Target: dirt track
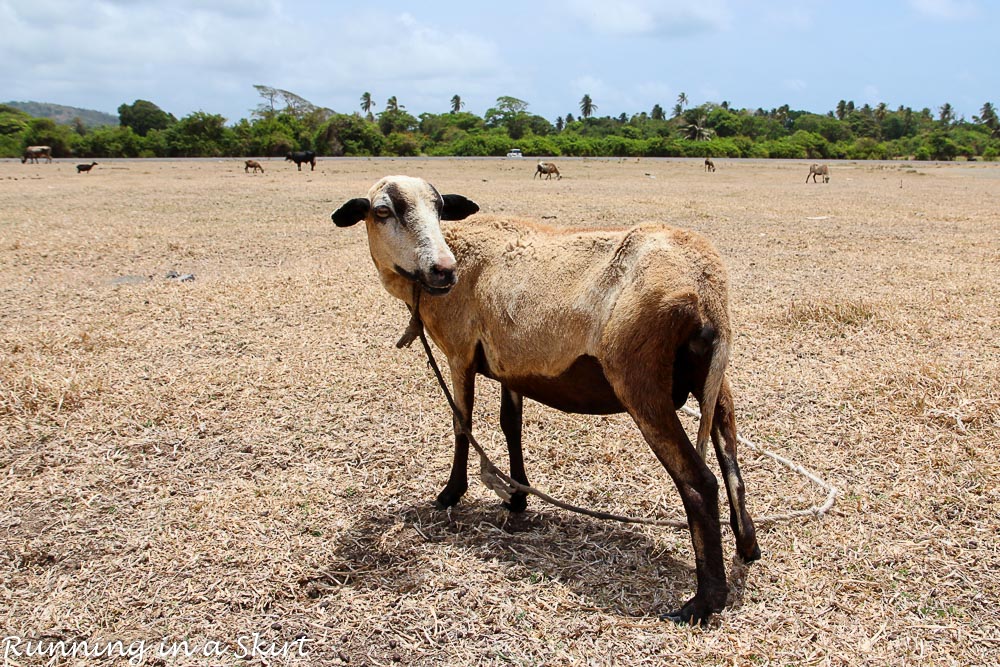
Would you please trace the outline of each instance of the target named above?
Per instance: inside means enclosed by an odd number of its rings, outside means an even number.
[[[281,648],[304,638],[308,659],[270,659],[271,664],[836,664],[999,664],[1000,476],[996,451],[1000,415],[1000,164],[832,163],[830,184],[803,184],[809,163],[716,160],[717,173],[705,174],[700,161],[560,160],[561,181],[532,181],[532,160],[326,160],[310,173],[278,160],[263,161],[265,174],[245,175],[241,161],[106,161],[81,176],[68,161],[37,165],[0,161],[0,547],[0,636],[159,642],[220,643],[226,659],[193,658],[165,664],[241,664],[238,641],[256,633]],[[510,518],[477,480],[451,515],[430,508],[450,466],[450,417],[418,350],[392,347],[407,320],[405,308],[382,291],[368,255],[363,226],[335,229],[330,212],[389,172],[417,175],[476,200],[485,211],[546,219],[553,224],[623,225],[654,219],[699,230],[715,241],[730,269],[736,339],[731,371],[741,433],[817,472],[843,491],[831,516],[784,523],[759,531],[764,558],[733,576],[731,605],[705,629],[678,628],[656,619],[693,593],[693,562],[687,533],[600,523],[530,502],[527,514]],[[681,506],[672,485],[627,417],[567,416],[528,402],[525,409],[525,454],[532,483],[569,501],[623,513],[678,516]],[[819,503],[823,495],[803,480],[744,449],[742,462],[751,513],[762,515]],[[475,431],[502,458],[496,387],[480,382]]]

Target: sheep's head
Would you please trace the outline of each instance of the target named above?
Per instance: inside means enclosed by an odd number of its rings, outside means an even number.
[[[447,293],[456,282],[456,261],[442,234],[439,224],[441,220],[461,220],[478,211],[478,205],[460,195],[440,195],[434,187],[422,179],[405,176],[390,176],[380,180],[370,189],[367,197],[351,199],[331,215],[336,226],[346,227],[365,219],[373,261],[380,270],[391,270],[407,279],[418,283],[427,291],[434,294]]]

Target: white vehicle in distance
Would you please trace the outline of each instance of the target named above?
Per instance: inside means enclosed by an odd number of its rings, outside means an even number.
[[[520,148],[511,148],[505,157],[510,158],[522,158],[524,157]]]

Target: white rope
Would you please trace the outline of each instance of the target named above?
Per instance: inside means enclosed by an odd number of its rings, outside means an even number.
[[[574,512],[600,519],[647,525],[688,528],[687,522],[675,519],[659,519],[619,515],[576,506],[556,499],[530,485],[520,483],[498,469],[471,432],[462,422],[457,407],[438,366],[426,338],[416,305],[411,310],[411,320],[404,334],[396,344],[397,348],[406,347],[419,336],[429,363],[455,417],[455,422],[480,457],[481,479],[487,487],[493,490],[505,501],[509,501],[511,494],[518,491],[535,496],[552,505]],[[755,517],[755,524],[764,525],[805,516],[821,517],[828,512],[835,502],[837,489],[807,469],[769,450],[764,449],[741,436],[737,436],[738,442],[778,462],[787,468],[805,477],[828,492],[825,502],[821,505],[779,514]],[[684,404],[681,409],[684,413],[699,419],[701,414]],[[419,288],[414,286],[415,304],[419,304]]]
[[[789,511],[785,513],[753,518],[756,524],[765,524],[788,520],[804,516],[812,516],[818,518],[826,514],[832,507],[838,494],[838,489],[807,469],[772,451],[765,449],[749,440],[738,435],[737,440],[757,453],[768,457],[776,461],[785,467],[805,477],[828,493],[823,504],[819,506],[814,505],[806,509]],[[684,413],[700,420],[700,413],[684,404],[681,409]]]

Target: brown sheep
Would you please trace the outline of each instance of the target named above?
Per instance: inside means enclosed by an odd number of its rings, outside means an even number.
[[[565,412],[597,414],[628,412],[679,490],[691,529],[697,572],[697,594],[680,608],[664,617],[679,623],[699,623],[724,607],[728,591],[722,549],[716,479],[703,459],[709,438],[713,440],[729,499],[730,517],[739,556],[748,563],[761,556],[736,457],[737,439],[732,395],[724,376],[731,342],[726,270],[710,242],[693,232],[660,225],[643,225],[627,229],[560,229],[522,221],[486,216],[442,227],[441,222],[462,220],[479,210],[477,205],[461,195],[442,195],[423,179],[394,175],[378,181],[365,197],[348,201],[331,216],[338,227],[365,221],[371,254],[384,289],[413,309],[417,289],[424,292],[418,310],[428,333],[447,358],[462,426],[470,430],[476,374],[492,378],[501,384],[500,423],[507,440],[512,478],[527,485],[521,446],[522,400],[525,396]],[[454,459],[449,481],[437,498],[438,507],[453,507],[467,490],[468,439],[456,422]],[[691,393],[701,402],[701,417],[696,446],[692,446],[676,412]],[[525,494],[515,493],[507,505],[512,512],[526,509]]]
[[[33,163],[38,163],[40,159],[44,158],[48,163],[52,163],[51,146],[28,146],[25,150],[21,161],[22,164],[30,160]]]
[[[710,157],[706,157],[704,162],[705,170],[711,172],[715,172],[716,168],[713,161]]]
[[[816,181],[816,176],[819,175],[823,177],[823,183],[829,183],[830,179],[828,166],[824,165],[812,164],[808,175],[806,181],[808,184],[810,176],[815,184]]]
[[[245,172],[248,173],[252,170],[255,173],[260,170],[260,173],[264,173],[264,170],[261,164],[257,160],[249,159],[245,161]]]
[[[538,162],[533,179],[542,175],[546,175],[546,180],[550,180],[553,174],[557,175],[557,180],[561,180],[561,175],[555,164],[551,162],[543,162]]]

